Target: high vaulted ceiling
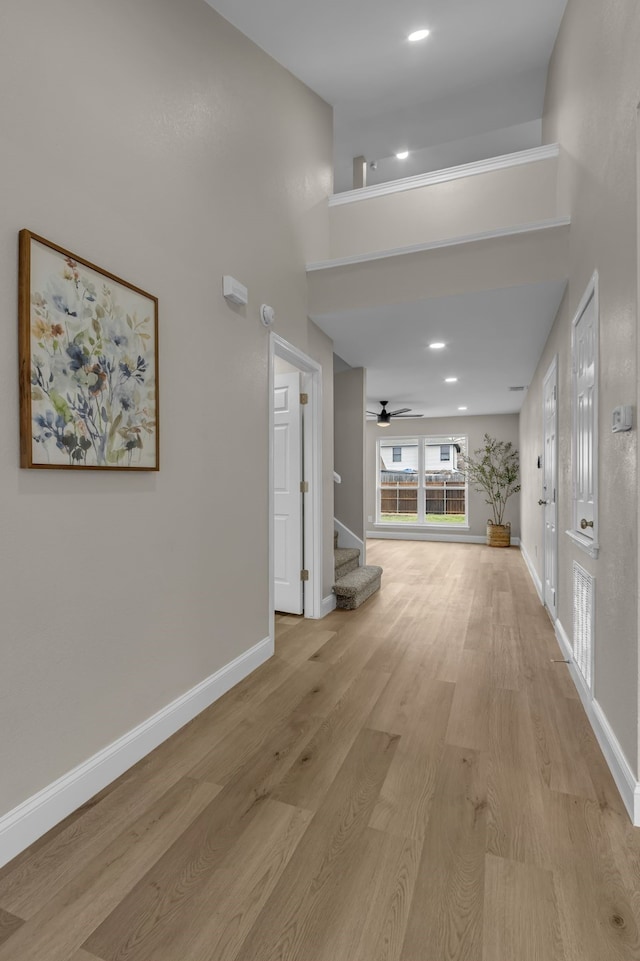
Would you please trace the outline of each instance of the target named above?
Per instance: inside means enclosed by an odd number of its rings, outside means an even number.
[[[362,155],[379,169],[369,172],[370,184],[539,145],[548,64],[567,0],[376,0],[206,0],[218,12],[334,107],[335,191],[352,188],[352,158]],[[335,350],[349,365],[367,367],[369,410],[382,398],[429,416],[455,416],[463,406],[469,414],[519,412],[524,394],[508,388],[528,386],[563,295],[565,282],[557,280],[500,290],[478,291],[402,305],[393,304],[313,317],[334,341]],[[408,33],[422,27],[430,29],[429,38],[417,44],[407,42]],[[444,340],[448,346],[439,354],[428,349],[429,340]],[[397,160],[394,153],[404,147],[411,152],[408,161]],[[459,377],[455,384],[443,383],[448,375]]]
[[[363,155],[372,162],[390,158],[403,147],[416,151],[537,121],[542,114],[547,66],[567,0],[397,0],[240,0],[207,0],[218,12],[334,107],[336,189],[351,188],[352,157]],[[422,27],[430,29],[429,38],[417,44],[407,42],[408,33]],[[395,176],[407,175],[400,166]],[[483,158],[471,156],[453,162]]]

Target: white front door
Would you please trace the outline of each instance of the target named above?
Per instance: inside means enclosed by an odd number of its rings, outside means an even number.
[[[274,374],[274,435],[273,440],[274,462],[274,606],[277,611],[295,614],[303,613],[303,585],[301,578],[303,559],[302,516],[302,496],[300,487],[302,478],[302,441],[299,373]]]
[[[544,507],[544,603],[555,619],[556,613],[557,565],[557,363],[555,358],[545,377],[543,388],[544,444],[543,471],[543,492],[541,500]]]

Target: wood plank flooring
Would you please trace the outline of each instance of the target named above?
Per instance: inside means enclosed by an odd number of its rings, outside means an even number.
[[[368,560],[384,567],[382,590],[356,612],[336,611],[320,622],[278,615],[275,657],[0,872],[0,961],[640,961],[640,830],[632,828],[564,665],[550,661],[559,655],[551,625],[538,600],[517,549],[499,550],[473,545],[380,541],[368,545]]]

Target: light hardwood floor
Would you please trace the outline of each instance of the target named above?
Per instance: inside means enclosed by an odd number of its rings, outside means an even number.
[[[564,666],[550,660],[560,656],[549,620],[540,605],[517,549],[499,550],[472,545],[370,541],[367,559],[384,567],[383,589],[356,612],[336,611],[320,622],[278,616],[276,656],[137,766],[0,871],[0,961],[420,961],[640,961],[640,831],[631,826]]]

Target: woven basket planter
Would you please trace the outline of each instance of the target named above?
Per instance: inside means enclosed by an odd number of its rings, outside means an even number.
[[[487,523],[486,537],[488,546],[495,547],[509,547],[511,538],[511,527],[510,523],[505,525],[496,525],[490,519]]]

